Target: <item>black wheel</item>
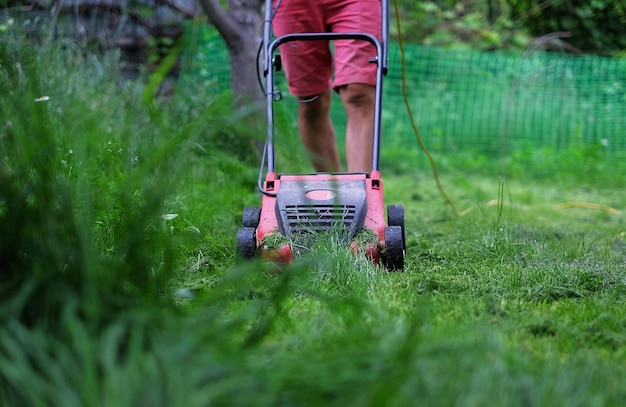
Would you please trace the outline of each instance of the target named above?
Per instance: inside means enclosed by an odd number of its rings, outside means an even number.
[[[237,254],[241,257],[246,259],[250,259],[254,257],[255,253],[256,245],[256,229],[251,227],[244,227],[238,229],[237,236]]]
[[[402,228],[397,225],[393,226],[389,226],[384,229],[385,245],[385,249],[383,259],[385,267],[390,271],[402,271],[404,267],[405,251],[403,245],[403,237]]]
[[[387,210],[388,226],[400,226],[402,231],[403,250],[406,250],[406,235],[405,228],[404,209],[403,205],[399,204],[395,204],[393,205],[388,205]]]
[[[245,207],[243,214],[243,226],[246,227],[256,228],[260,221],[261,207]]]

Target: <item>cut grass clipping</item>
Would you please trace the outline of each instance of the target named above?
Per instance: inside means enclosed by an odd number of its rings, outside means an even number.
[[[340,226],[335,226],[333,229],[321,232],[299,234],[291,239],[276,231],[264,237],[260,245],[263,251],[270,252],[280,249],[285,245],[290,245],[294,258],[298,258],[306,255],[327,241],[332,245],[341,247],[345,250],[349,250],[352,246],[345,243],[347,232]],[[357,234],[353,241],[357,246],[357,253],[370,246],[380,247],[377,234],[373,231],[367,228],[362,228]]]

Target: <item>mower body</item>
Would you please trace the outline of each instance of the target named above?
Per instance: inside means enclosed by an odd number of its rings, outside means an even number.
[[[286,263],[292,261],[299,247],[308,247],[321,234],[332,233],[334,238],[354,252],[363,254],[376,264],[382,264],[390,270],[401,270],[404,265],[405,237],[403,209],[401,205],[390,205],[385,212],[383,184],[378,171],[368,173],[348,173],[282,174],[268,173],[263,188],[272,194],[264,194],[261,208],[248,207],[244,211],[243,227],[238,232],[238,251],[245,257],[251,258],[258,254],[269,260]]]

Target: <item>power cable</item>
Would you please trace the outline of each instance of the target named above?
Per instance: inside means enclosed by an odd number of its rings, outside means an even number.
[[[454,203],[443,188],[435,161],[422,139],[420,132],[415,122],[411,107],[410,106],[406,81],[406,61],[403,40],[401,30],[399,12],[397,0],[394,0],[394,6],[396,17],[396,23],[398,35],[398,40],[401,57],[401,85],[405,106],[410,120],[411,126],[421,149],[426,155],[430,163],[437,186],[441,194],[457,216],[460,215]]]

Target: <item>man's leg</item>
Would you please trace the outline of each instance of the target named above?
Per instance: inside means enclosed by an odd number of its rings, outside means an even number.
[[[330,107],[332,94],[330,88],[311,101],[304,101],[311,98],[300,98],[300,102],[298,105],[298,122],[300,135],[304,146],[307,150],[311,161],[316,171],[321,172],[336,172],[341,170],[340,159],[337,146],[335,130],[330,117]]]
[[[372,168],[374,112],[375,102],[375,87],[367,84],[358,83],[354,83],[339,87],[339,93],[344,105],[347,116],[346,139],[346,152],[347,168],[348,172],[371,172]]]

